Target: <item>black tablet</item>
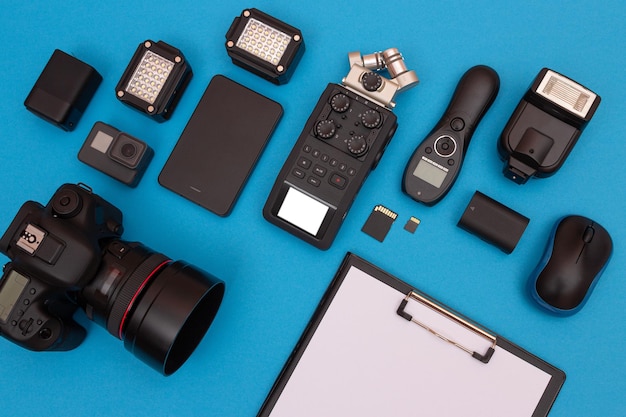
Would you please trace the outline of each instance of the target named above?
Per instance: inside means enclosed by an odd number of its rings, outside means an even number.
[[[227,216],[232,209],[243,187],[282,115],[283,110],[280,104],[221,75],[216,75],[212,79],[161,172],[158,179],[162,186],[221,216]]]

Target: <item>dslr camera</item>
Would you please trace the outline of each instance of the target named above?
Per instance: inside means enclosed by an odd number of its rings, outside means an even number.
[[[94,193],[84,184],[65,184],[59,188],[45,207],[34,201],[25,202],[0,240],[0,251],[12,260],[4,266],[0,287],[0,335],[26,349],[37,351],[64,351],[76,348],[85,338],[87,331],[72,318],[79,306],[89,319],[106,328],[110,334],[123,341],[126,348],[141,360],[164,375],[171,375],[188,359],[208,329],[218,310],[226,288],[223,282],[207,272],[181,261],[173,261],[138,242],[128,242],[120,239],[123,232],[121,211]]]
[[[101,122],[96,122],[78,154],[79,160],[116,179],[131,187],[137,186],[154,155],[154,151],[144,142],[126,133],[120,131],[114,127]]]

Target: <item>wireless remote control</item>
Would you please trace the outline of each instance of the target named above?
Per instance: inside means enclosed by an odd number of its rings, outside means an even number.
[[[476,127],[493,102],[499,90],[499,78],[496,72],[488,66],[480,65],[471,68],[463,75],[443,116],[428,136],[423,140],[410,159],[405,170],[403,181],[403,190],[416,201],[429,205],[434,205],[444,197],[453,185],[459,173],[472,136]]]

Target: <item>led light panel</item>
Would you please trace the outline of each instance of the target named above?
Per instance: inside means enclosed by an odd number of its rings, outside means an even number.
[[[282,84],[287,82],[291,76],[304,51],[304,43],[301,32],[297,29],[256,9],[248,9],[243,11],[241,15],[234,20],[226,35],[226,50],[234,63],[276,84]]]
[[[155,43],[147,40],[139,46],[116,87],[116,95],[119,100],[160,122],[169,119],[192,75],[191,68],[179,50],[161,41]]]
[[[290,36],[267,25],[255,19],[250,19],[246,25],[242,34],[238,40],[236,46],[274,65],[278,65],[285,51],[285,49],[291,40]]]
[[[148,50],[142,58],[126,88],[127,92],[151,104],[153,104],[173,69],[174,63]]]

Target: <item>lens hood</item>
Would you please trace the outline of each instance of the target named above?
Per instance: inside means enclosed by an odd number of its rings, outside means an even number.
[[[170,375],[180,368],[197,347],[210,326],[220,306],[225,290],[224,282],[200,269],[181,261],[176,261],[165,267],[143,292],[124,329],[124,347],[145,363],[166,376]]]

